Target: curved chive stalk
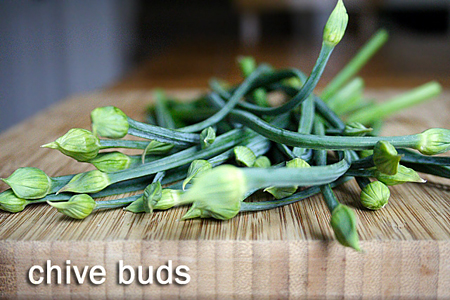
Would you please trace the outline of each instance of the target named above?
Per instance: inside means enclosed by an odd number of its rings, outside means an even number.
[[[406,149],[397,149],[398,153],[402,156],[401,161],[407,163],[425,164],[430,165],[440,165],[449,166],[450,164],[450,157],[445,157],[441,156],[437,157],[424,156]]]
[[[432,81],[400,95],[398,95],[380,104],[370,106],[366,108],[363,108],[351,114],[348,118],[348,122],[359,122],[365,124],[369,124],[374,121],[383,119],[401,110],[420,103],[426,100],[428,100],[440,94],[443,89],[439,83]]]
[[[301,105],[301,112],[299,124],[297,133],[310,134],[312,129],[314,119],[315,111],[315,105],[313,96],[309,96]],[[294,147],[292,151],[294,155],[302,159],[308,159],[309,150],[305,148]]]
[[[364,82],[362,78],[356,77],[343,87],[332,97],[326,102],[333,111],[338,115],[342,115],[350,111],[355,107],[359,106],[359,103],[362,97],[363,92],[364,88]]]
[[[446,152],[450,147],[450,130],[446,129],[430,129],[418,134],[401,136],[385,137],[355,137],[333,136],[322,136],[302,134],[275,127],[255,116],[247,112],[237,110],[233,110],[230,114],[230,119],[246,126],[258,133],[273,141],[291,146],[302,147],[316,149],[341,150],[345,150],[349,149],[356,150],[372,149],[378,141],[383,140],[389,142],[395,147],[413,148],[420,151],[421,153],[431,155]]]
[[[249,56],[245,57],[239,57],[238,60],[238,64],[241,70],[241,72],[244,78],[246,78],[251,75],[251,74],[256,68],[256,63],[254,58]],[[253,90],[252,96],[253,100],[258,106],[262,106],[265,107],[269,106],[267,100],[266,93],[265,89],[261,88],[260,88]]]
[[[352,77],[358,72],[379,49],[383,45],[384,45],[388,38],[388,33],[383,29],[376,32],[370,39],[359,51],[355,56],[333,79],[324,89],[321,94],[321,98],[325,100],[329,99],[333,95]]]

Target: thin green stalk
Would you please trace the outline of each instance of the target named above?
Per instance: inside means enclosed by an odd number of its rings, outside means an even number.
[[[401,161],[403,162],[414,163],[422,164],[435,165],[441,165],[450,166],[450,157],[446,156],[447,157],[441,156],[425,156],[411,151],[406,149],[397,149],[398,153],[402,156]]]
[[[153,94],[156,101],[155,108],[156,121],[158,126],[166,128],[173,129],[175,128],[175,123],[169,111],[169,109],[167,103],[168,100],[166,94],[165,96],[165,91],[157,89]]]
[[[112,140],[100,139],[100,149],[120,148],[133,149],[145,149],[147,146],[149,142],[148,141],[144,141],[124,140]]]
[[[374,34],[370,39],[359,51],[354,57],[333,79],[323,90],[321,96],[322,99],[327,100],[339,90],[348,80],[358,73],[360,69],[364,66],[377,51],[384,45],[388,38],[388,34],[385,30],[381,29]]]
[[[107,209],[111,209],[123,207],[127,206],[141,197],[142,197],[142,194],[138,194],[136,195],[135,195],[118,199],[107,200],[99,201],[95,201],[96,203],[94,210]]]
[[[299,124],[297,133],[310,134],[312,129],[314,118],[315,113],[315,109],[314,96],[310,95],[301,105],[301,112]],[[304,148],[294,147],[292,151],[294,155],[298,157],[303,159],[308,158],[309,149]]]
[[[432,165],[427,165],[415,163],[404,163],[405,166],[413,169],[416,171],[423,173],[434,175],[439,177],[448,178],[450,179],[450,167],[448,166]]]

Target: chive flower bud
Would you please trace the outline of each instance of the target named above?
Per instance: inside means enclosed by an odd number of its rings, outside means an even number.
[[[186,179],[184,180],[182,185],[182,189],[185,190],[186,185],[192,180],[199,177],[200,175],[209,170],[212,169],[212,164],[206,160],[194,160],[190,165],[188,170]]]
[[[244,78],[248,77],[256,68],[256,63],[254,58],[250,56],[244,56],[238,58],[238,64]]]
[[[127,155],[117,151],[113,152],[103,153],[98,154],[95,158],[90,160],[89,163],[93,164],[97,169],[103,172],[108,173],[124,170],[129,168],[132,161],[132,159]]]
[[[77,160],[77,161],[84,162],[88,161],[96,157],[100,149],[100,140],[91,132],[87,130],[78,128],[74,128],[69,130],[66,134],[62,136],[55,141],[41,146],[45,148],[57,149],[64,154]]]
[[[426,181],[420,177],[416,171],[410,168],[406,167],[402,165],[399,165],[398,168],[397,173],[394,175],[389,175],[376,170],[375,175],[375,177],[380,181],[389,186],[392,185],[402,184],[406,182],[408,182],[425,183]]]
[[[386,141],[378,141],[374,147],[373,152],[373,161],[378,171],[385,174],[390,175],[395,175],[397,172],[399,164],[401,157],[393,145]]]
[[[30,201],[20,198],[10,189],[9,189],[1,193],[0,194],[0,209],[9,212],[14,213],[18,212],[23,211],[26,205],[30,203]]]
[[[92,128],[94,135],[108,138],[117,139],[124,137],[128,132],[129,127],[128,118],[125,113],[117,107],[111,106],[107,106],[105,107],[99,107],[93,110],[91,113]]]
[[[110,184],[110,180],[107,173],[102,172],[98,170],[95,170],[87,172],[78,174],[73,177],[62,189],[57,192],[59,193],[63,192],[86,193],[93,193],[101,191],[105,188]]]
[[[374,181],[365,186],[362,190],[360,195],[360,199],[363,206],[369,209],[373,210],[377,210],[383,208],[388,202],[390,195],[390,190],[386,185],[379,181]]]
[[[268,157],[264,156],[261,156],[256,159],[254,164],[253,167],[258,168],[269,168],[271,165],[271,163]]]
[[[202,149],[204,149],[210,146],[214,142],[216,137],[216,133],[212,127],[207,127],[209,128],[206,128],[201,132],[200,137],[201,145]]]
[[[212,217],[218,219],[225,220],[230,219],[237,215],[240,209],[241,201],[248,189],[246,177],[241,169],[228,165],[222,165],[203,174],[188,191],[181,196],[181,200],[186,203],[193,202],[192,206],[182,218],[183,220],[200,217],[201,218],[207,218]]]
[[[168,153],[169,151],[173,149],[174,145],[169,143],[152,140],[147,146],[144,150],[141,157],[142,159],[142,163],[145,163],[145,156],[148,155],[159,155]]]
[[[278,187],[276,187],[272,186],[274,187],[269,187],[265,189],[264,188],[264,192],[268,192],[273,195],[276,199],[280,199],[291,196],[291,195],[295,193],[298,188],[298,186]],[[286,167],[289,168],[307,168],[311,166],[307,163],[307,162],[302,159],[298,158],[294,158],[296,159],[291,160],[286,163]]]
[[[343,133],[347,136],[363,136],[373,131],[373,130],[374,129],[365,127],[364,125],[358,122],[353,122],[346,124],[346,125]]]
[[[365,158],[369,156],[373,155],[373,150],[363,150],[359,151],[359,154],[360,158]]]
[[[241,166],[252,167],[254,164],[256,160],[256,156],[253,151],[249,148],[245,146],[237,146],[233,149],[235,156],[236,162]]]
[[[37,199],[45,197],[50,191],[52,187],[52,182],[51,178],[46,175],[43,171],[37,168],[29,167],[24,167],[18,169],[12,174],[7,178],[2,180],[10,186],[14,192],[19,198],[28,199]]]
[[[344,5],[342,0],[339,0],[336,6],[332,12],[325,26],[323,34],[323,41],[333,46],[336,46],[341,40],[345,32],[347,26],[348,20],[348,16]]]
[[[47,201],[48,204],[56,208],[59,212],[64,214],[72,218],[79,219],[83,219],[90,215],[96,206],[96,202],[89,195],[85,194],[80,194],[72,197],[66,202],[53,202]]]
[[[356,216],[354,212],[347,206],[342,204],[338,204],[332,212],[330,223],[334,231],[336,239],[343,245],[354,249],[360,252],[359,240],[356,228]]]
[[[170,189],[163,189],[162,192],[161,198],[158,200],[154,201],[153,205],[153,209],[162,210],[166,210],[179,205],[184,204],[186,204],[181,201],[181,196],[184,193],[180,190]]]
[[[433,155],[443,153],[450,149],[450,130],[441,128],[433,128],[425,131],[420,134],[420,141],[416,149],[420,151],[422,154],[429,155]]]
[[[148,213],[152,213],[153,212],[154,204],[161,199],[162,195],[162,189],[161,184],[159,181],[155,181],[157,182],[152,183],[145,188],[143,196],[143,205],[144,211]]]

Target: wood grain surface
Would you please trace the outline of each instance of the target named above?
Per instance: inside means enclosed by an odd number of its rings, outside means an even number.
[[[0,296],[15,298],[88,298],[196,298],[312,298],[392,298],[450,298],[450,181],[432,176],[423,175],[429,181],[425,184],[408,184],[392,187],[390,203],[386,208],[376,212],[364,210],[358,202],[359,190],[354,180],[335,190],[340,201],[354,207],[359,221],[358,230],[365,253],[358,253],[340,246],[335,242],[329,224],[329,214],[320,196],[312,197],[301,202],[270,211],[241,214],[229,221],[201,220],[178,221],[188,208],[184,207],[148,214],[131,214],[120,209],[98,212],[81,221],[70,219],[45,205],[29,205],[23,212],[16,214],[0,212]],[[0,177],[6,177],[19,167],[28,166],[42,168],[50,177],[81,172],[92,169],[90,165],[76,162],[53,150],[38,147],[43,144],[52,141],[74,127],[89,128],[89,112],[95,107],[114,104],[134,119],[144,120],[145,106],[151,102],[151,93],[147,91],[103,92],[75,97],[53,107],[0,135]],[[27,281],[27,272],[32,265],[45,263],[49,259],[62,266],[67,259],[79,266],[100,264],[106,268],[108,276],[105,284],[33,285]],[[383,135],[400,135],[420,132],[430,127],[450,127],[450,92],[445,92],[440,98],[404,112],[387,121]],[[190,268],[191,282],[186,285],[118,285],[116,278],[117,263],[120,259],[132,266],[158,266],[172,260],[174,265],[184,264]],[[379,90],[368,93],[381,101],[402,91],[396,90]],[[187,98],[197,93],[196,91],[170,91],[171,94]],[[0,192],[8,187],[1,182]]]

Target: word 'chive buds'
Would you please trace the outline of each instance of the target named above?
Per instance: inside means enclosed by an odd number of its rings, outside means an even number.
[[[78,128],[74,128],[69,130],[66,134],[62,136],[55,141],[41,146],[45,148],[57,149],[64,154],[77,160],[77,161],[84,162],[88,161],[96,157],[100,148],[100,142],[98,138],[91,132],[87,130]]]
[[[23,211],[26,205],[30,203],[30,201],[17,197],[17,195],[10,189],[9,189],[1,193],[0,194],[0,209],[9,212],[14,213]]]
[[[129,156],[117,151],[113,152],[103,153],[98,154],[95,158],[89,161],[89,163],[93,164],[97,169],[103,172],[108,173],[124,170],[129,168],[131,163],[131,159]]]
[[[207,127],[209,128],[206,128],[201,132],[200,137],[201,145],[202,149],[209,147],[214,142],[216,137],[216,133],[212,127]]]
[[[68,184],[63,187],[58,193],[64,192],[85,193],[93,193],[101,191],[105,188],[110,184],[110,180],[107,173],[104,173],[98,170],[94,170],[89,172],[81,173],[76,175],[70,180]]]
[[[336,239],[343,245],[354,249],[360,252],[359,240],[356,228],[356,223],[357,223],[355,214],[347,205],[339,204],[332,212],[330,224],[334,231]]]
[[[192,180],[199,177],[200,175],[209,170],[212,169],[212,164],[206,160],[194,160],[189,167],[187,174],[187,176],[182,185],[182,189],[185,190],[186,185]]]
[[[111,106],[104,107],[95,108],[91,113],[92,129],[94,134],[99,136],[108,138],[117,139],[124,137],[128,132],[129,126],[128,119],[125,113],[118,108]]]
[[[240,168],[229,165],[223,165],[204,173],[193,185],[187,192],[182,195],[181,200],[185,203],[193,202],[192,206],[182,218],[184,220],[194,218],[207,218],[212,217],[217,219],[226,220],[230,219],[237,215],[240,209],[241,201],[248,189],[246,177]]]
[[[378,141],[374,147],[373,152],[374,150],[373,157],[373,161],[378,171],[379,171],[388,175],[395,175],[397,172],[399,164],[401,157],[398,153],[394,146],[392,146],[389,142],[383,141]]]
[[[50,178],[41,170],[37,168],[30,167],[18,168],[13,174],[12,174],[7,178],[2,180],[10,186],[14,192],[19,198],[28,199],[37,199],[45,197],[50,191],[52,186],[52,182]]]
[[[47,201],[48,204],[56,208],[59,212],[64,214],[72,218],[79,219],[83,219],[90,215],[96,206],[96,202],[87,194],[79,194],[71,197],[69,201],[65,202],[53,202]]]
[[[233,149],[235,156],[236,162],[241,166],[252,167],[254,164],[256,160],[256,156],[253,151],[249,148],[245,146],[237,146]]]
[[[334,46],[338,44],[341,40],[345,32],[347,26],[348,20],[348,16],[344,5],[342,0],[339,0],[336,6],[332,12],[325,26],[323,34],[323,40],[328,43]]]
[[[363,206],[369,209],[373,210],[377,210],[383,208],[388,202],[390,195],[390,190],[386,185],[379,181],[374,181],[369,184],[362,189],[360,196],[361,202]]]
[[[410,168],[406,167],[402,165],[399,165],[398,168],[397,173],[394,175],[388,175],[384,173],[377,171],[375,173],[375,177],[380,181],[387,185],[393,185],[402,184],[408,182],[425,183],[426,181],[420,177],[417,173],[417,172]]]
[[[433,128],[425,131],[420,134],[420,141],[416,149],[420,151],[422,154],[429,155],[433,155],[443,153],[450,149],[450,130],[448,129],[437,128]]]

